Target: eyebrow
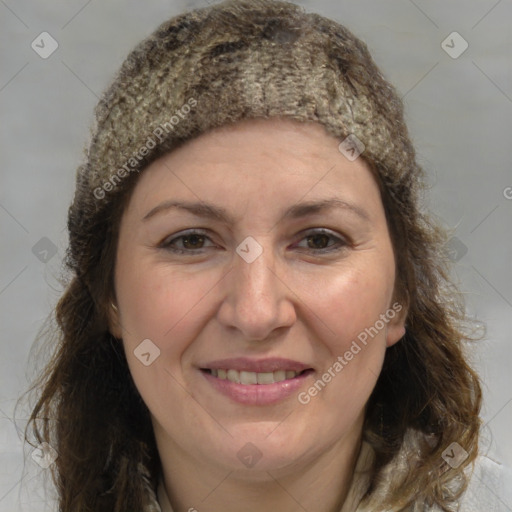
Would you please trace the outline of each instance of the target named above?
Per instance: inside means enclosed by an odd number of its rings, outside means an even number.
[[[235,220],[224,208],[204,202],[193,202],[169,200],[163,202],[152,209],[141,219],[145,222],[156,215],[175,209],[187,211],[195,216],[214,219],[227,224],[234,224]],[[281,217],[280,221],[287,219],[297,219],[335,209],[341,209],[354,214],[366,221],[370,221],[370,215],[362,208],[353,204],[337,198],[322,199],[324,200],[304,202],[296,204],[287,209]]]

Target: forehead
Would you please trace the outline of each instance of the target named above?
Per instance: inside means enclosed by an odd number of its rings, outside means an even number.
[[[295,203],[302,198],[306,200],[331,198],[337,196],[345,200],[354,200],[358,196],[364,196],[369,201],[379,196],[375,180],[367,163],[361,158],[351,161],[343,155],[339,148],[341,140],[331,134],[319,123],[298,121],[290,119],[272,118],[268,119],[249,119],[212,130],[188,141],[178,148],[155,161],[143,171],[135,188],[132,201],[139,211],[153,207],[156,203],[176,198],[198,201],[205,200],[223,204],[246,206],[251,202],[257,202],[261,205],[280,203]]]

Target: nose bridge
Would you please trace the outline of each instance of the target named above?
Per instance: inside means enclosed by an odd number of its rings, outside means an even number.
[[[237,249],[237,253],[231,275],[231,284],[222,309],[223,313],[221,319],[227,325],[235,326],[249,339],[264,339],[269,336],[272,330],[283,325],[290,325],[294,317],[292,304],[286,302],[286,288],[277,276],[275,255],[270,243],[270,236],[265,239],[261,238],[256,246],[255,241],[247,240],[247,247],[243,242]],[[258,247],[262,250],[253,260],[252,258],[256,253],[252,253],[251,257],[246,257],[253,251],[260,251]],[[247,252],[239,252],[244,248]]]
[[[237,301],[256,301],[261,305],[263,298],[267,301],[276,299],[275,295],[276,291],[275,260],[275,256],[269,240],[258,242],[249,240],[240,244],[237,250],[238,256],[235,261],[234,270],[235,285],[237,296]],[[252,303],[252,308],[256,305]],[[248,249],[247,253],[244,252]]]

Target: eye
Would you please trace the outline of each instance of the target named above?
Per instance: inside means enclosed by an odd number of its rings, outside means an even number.
[[[211,241],[204,231],[195,229],[197,230],[190,230],[180,235],[165,239],[160,245],[160,247],[175,253],[192,253],[194,252],[199,253],[204,248],[204,244],[207,239]]]
[[[313,230],[307,233],[302,240],[306,241],[307,246],[306,248],[318,253],[340,250],[347,246],[348,244],[344,239],[323,228],[318,228],[320,229]],[[329,240],[333,240],[333,243],[329,244]]]
[[[211,240],[203,230],[193,229],[171,237],[167,238],[158,246],[168,251],[179,254],[201,254],[209,247],[204,244]],[[324,228],[319,228],[308,232],[301,240],[306,242],[306,247],[302,247],[314,253],[325,253],[334,251],[338,251],[349,245],[347,241]],[[300,244],[296,247],[301,247]]]

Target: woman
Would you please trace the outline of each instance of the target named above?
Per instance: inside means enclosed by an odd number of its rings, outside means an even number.
[[[285,2],[240,0],[192,11],[165,22],[130,54],[96,109],[97,122],[86,160],[78,171],[75,197],[68,218],[70,241],[67,262],[73,276],[57,308],[60,345],[39,384],[40,396],[30,418],[36,444],[46,442],[58,455],[52,466],[62,511],[211,511],[308,510],[320,512],[452,510],[465,496],[473,462],[477,461],[481,392],[478,377],[467,363],[463,351],[465,317],[457,293],[449,281],[442,250],[446,236],[419,207],[423,176],[405,126],[401,101],[375,65],[364,44],[339,24]]]

